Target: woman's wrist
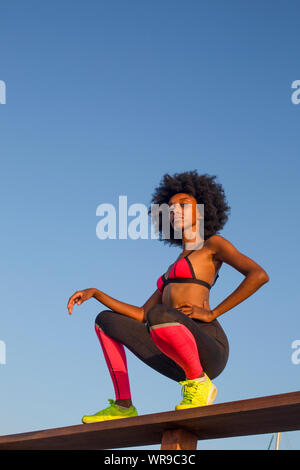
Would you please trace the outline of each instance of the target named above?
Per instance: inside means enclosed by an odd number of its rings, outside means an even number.
[[[92,293],[92,297],[98,300],[100,300],[101,292],[101,291],[96,288],[93,288],[91,289]]]

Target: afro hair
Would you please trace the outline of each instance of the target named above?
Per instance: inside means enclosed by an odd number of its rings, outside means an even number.
[[[227,203],[224,191],[222,185],[214,181],[217,176],[205,174],[199,175],[196,170],[179,173],[175,173],[172,177],[169,173],[164,174],[158,187],[156,187],[152,195],[151,204],[167,204],[172,196],[178,193],[185,193],[193,196],[196,200],[198,204],[204,204],[204,239],[206,240],[221,230],[227,221],[231,209]],[[159,239],[172,246],[177,245],[182,246],[182,240],[174,237],[174,230],[170,223],[170,238],[164,238],[162,231],[162,214],[159,212],[158,225],[157,230],[159,234]],[[149,208],[148,215],[151,214],[151,208]]]

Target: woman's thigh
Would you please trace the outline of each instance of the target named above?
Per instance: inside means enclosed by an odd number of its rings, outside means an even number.
[[[175,308],[169,307],[163,304],[157,304],[148,311],[147,318],[148,327],[151,326],[172,322],[176,322],[182,324],[188,328],[194,336],[197,346],[200,361],[203,369],[211,379],[217,377],[224,369],[228,360],[228,345],[226,337],[218,322],[216,321],[208,323],[192,319]],[[221,336],[220,329],[222,333],[223,344],[217,339]]]
[[[155,344],[152,339],[146,324],[111,310],[104,310],[97,315],[95,322],[98,327],[102,329],[107,335],[124,345],[138,358],[153,369],[171,379],[177,381],[185,380],[185,373],[181,367],[170,358],[161,352],[161,351]]]

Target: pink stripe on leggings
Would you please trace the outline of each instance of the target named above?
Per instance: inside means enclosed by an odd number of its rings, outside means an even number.
[[[113,339],[107,335],[95,324],[95,330],[98,337],[103,350],[104,355],[112,380],[114,387],[116,398],[116,400],[121,399],[127,399],[131,398],[131,394],[130,389],[125,350],[123,344]]]
[[[187,327],[179,323],[164,323],[166,324],[161,324],[150,327],[150,333],[154,342],[163,353],[180,365],[185,372],[187,379],[194,379],[200,377],[203,371],[199,356],[198,350],[194,336]]]

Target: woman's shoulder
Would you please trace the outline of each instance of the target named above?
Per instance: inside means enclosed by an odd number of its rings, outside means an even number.
[[[208,238],[205,243],[206,243],[207,248],[208,248],[214,252],[215,252],[221,247],[230,243],[229,240],[222,236],[218,234],[215,234]]]

